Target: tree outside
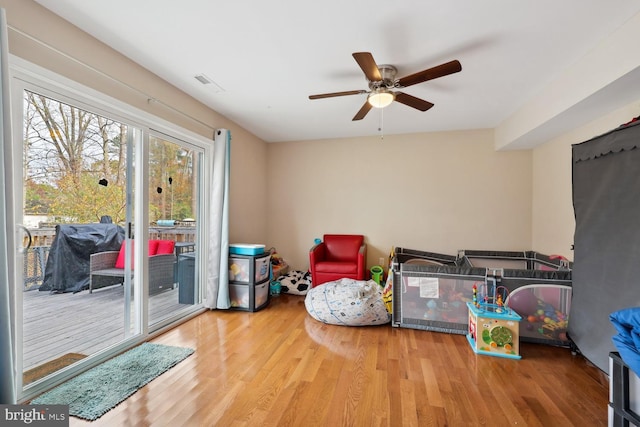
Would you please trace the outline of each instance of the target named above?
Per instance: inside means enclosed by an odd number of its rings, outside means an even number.
[[[102,216],[109,215],[115,223],[125,222],[126,186],[127,125],[105,117],[29,91],[24,91],[24,203],[25,214],[46,216],[56,223],[82,223],[99,222]],[[150,202],[150,222],[162,219],[182,219],[194,217],[194,154],[176,144],[157,138],[150,138],[149,162]]]

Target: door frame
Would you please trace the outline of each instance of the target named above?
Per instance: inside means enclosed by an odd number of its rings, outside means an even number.
[[[13,140],[12,149],[14,153],[12,177],[14,184],[12,199],[14,203],[13,211],[14,219],[22,218],[23,198],[21,193],[23,178],[21,156],[23,144],[23,90],[28,89],[87,110],[122,122],[133,128],[137,142],[134,147],[136,163],[134,181],[135,189],[135,205],[134,222],[138,224],[148,224],[148,142],[150,133],[160,133],[199,148],[202,152],[201,168],[208,163],[206,159],[213,154],[213,141],[179,126],[150,114],[22,59],[11,55],[10,60],[11,82]],[[82,360],[68,369],[24,387],[22,383],[23,360],[22,347],[23,330],[22,326],[23,312],[21,292],[15,291],[13,304],[14,340],[14,355],[16,363],[16,394],[19,402],[26,401],[48,389],[65,381],[123,351],[150,339],[179,323],[186,321],[206,310],[201,303],[193,305],[191,310],[180,311],[180,316],[149,328],[148,313],[148,290],[143,285],[148,265],[148,235],[143,227],[135,227],[134,249],[135,263],[145,267],[134,270],[134,293],[142,297],[134,299],[134,309],[135,333],[119,343]],[[201,181],[198,193],[199,200],[198,217],[203,225],[198,227],[196,239],[198,259],[206,259],[208,247],[204,244],[207,227],[204,221],[208,216],[209,207],[203,201],[210,185],[205,178],[210,175],[204,171],[198,176]],[[22,260],[15,249],[9,253],[9,263],[16,269],[13,280],[22,279]],[[200,289],[204,287],[204,276],[200,274]],[[199,262],[196,267],[200,273],[204,270]]]

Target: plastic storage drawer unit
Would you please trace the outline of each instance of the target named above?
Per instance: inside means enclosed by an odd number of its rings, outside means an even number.
[[[238,310],[255,312],[267,306],[269,302],[269,279],[259,284],[246,284],[230,283],[229,288],[231,304],[231,308]]]
[[[257,255],[244,255],[229,253],[229,289],[231,304],[231,308],[239,310],[254,312],[260,310],[268,305],[270,297],[269,290],[271,266],[269,253],[264,253]]]

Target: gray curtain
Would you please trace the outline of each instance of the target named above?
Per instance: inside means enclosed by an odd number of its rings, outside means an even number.
[[[5,10],[0,8],[0,99],[0,134],[2,138],[2,148],[0,152],[0,163],[3,167],[3,172],[0,176],[0,226],[3,232],[0,242],[0,372],[0,404],[7,404],[16,403],[16,379],[14,355],[14,339],[15,329],[12,306],[14,300],[13,271],[12,264],[9,263],[9,253],[11,249],[15,230],[12,219],[13,206],[9,197],[12,193],[11,160],[11,148],[12,144],[10,112],[10,102],[8,68],[8,37]]]
[[[204,306],[211,309],[227,309],[231,307],[229,295],[228,273],[229,225],[229,179],[230,157],[230,132],[225,129],[215,130],[213,158],[208,163],[211,176],[211,187],[210,197],[207,201],[210,205],[209,225],[210,229],[207,268],[206,288],[204,295]]]
[[[640,306],[640,196],[640,121],[634,124],[620,127],[603,135],[573,146],[573,200],[576,223],[574,239],[575,248],[573,270],[573,294],[569,326],[569,335],[584,356],[604,372],[608,372],[608,353],[616,350],[611,338],[616,332],[608,317],[610,313],[626,308]]]

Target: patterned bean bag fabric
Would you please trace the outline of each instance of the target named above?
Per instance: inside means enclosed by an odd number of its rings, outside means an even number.
[[[390,323],[391,317],[384,304],[382,296],[382,289],[374,280],[362,281],[344,278],[339,280],[328,282],[310,289],[305,298],[305,306],[310,316],[321,322],[329,324],[354,326],[377,325]]]
[[[311,286],[311,272],[306,272],[293,270],[284,275],[280,276],[276,279],[281,284],[281,292],[284,293],[298,295],[306,295]]]

